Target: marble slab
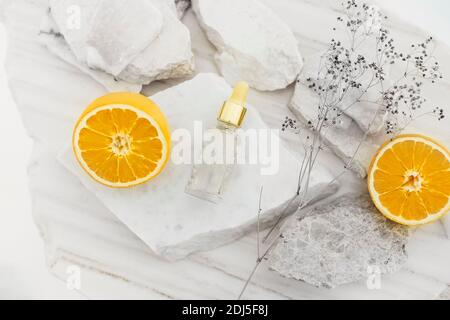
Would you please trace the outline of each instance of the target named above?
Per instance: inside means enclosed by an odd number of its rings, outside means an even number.
[[[59,160],[80,179],[84,186],[98,197],[112,213],[135,233],[157,254],[169,260],[181,259],[194,252],[212,249],[236,239],[256,229],[260,188],[264,187],[264,200],[267,210],[261,213],[260,228],[264,228],[277,220],[281,213],[294,213],[284,211],[286,203],[294,196],[300,162],[280,143],[279,136],[268,129],[253,106],[247,104],[247,113],[242,129],[269,134],[268,141],[274,158],[272,164],[264,164],[260,161],[256,164],[236,164],[220,202],[214,203],[198,199],[183,192],[191,174],[191,164],[178,164],[170,160],[160,175],[146,184],[124,190],[108,188],[93,181],[78,164],[70,146],[64,149]],[[181,129],[189,132],[192,142],[198,141],[195,135],[199,132],[194,126],[196,121],[201,122],[204,130],[215,127],[217,111],[225,100],[231,95],[232,89],[223,78],[211,73],[201,73],[194,78],[149,97],[158,104],[168,119],[172,132]],[[312,202],[337,192],[337,183],[330,184],[333,178],[326,168],[319,166],[312,173],[309,197]],[[269,165],[273,166],[274,172],[265,175],[264,171],[269,169]],[[175,150],[177,141],[173,141],[172,157]]]
[[[55,57],[36,39],[46,6],[46,0],[9,0],[2,2],[1,14],[8,31],[9,42],[6,66],[11,89],[28,134],[35,140],[29,167],[30,189],[33,199],[33,218],[43,238],[48,269],[61,280],[67,279],[67,267],[75,265],[81,268],[81,291],[87,298],[196,299],[233,299],[237,297],[256,260],[256,235],[252,234],[214,250],[195,254],[181,261],[170,263],[160,259],[132,232],[55,159],[57,154],[70,138],[70,126],[85,105],[106,91],[103,87],[80,71]],[[394,275],[382,276],[380,290],[369,290],[364,280],[331,290],[319,289],[304,283],[283,278],[268,269],[266,263],[261,266],[249,286],[244,299],[435,299],[447,289],[450,282],[450,244],[440,224],[433,224],[416,230],[408,246],[409,259],[405,267]],[[299,42],[300,50],[305,56],[321,52],[329,39],[329,29],[336,17],[339,1],[281,0],[264,2],[290,26]],[[267,125],[272,128],[279,128],[286,115],[292,116],[287,106],[294,90],[290,89],[267,93],[252,92],[248,100],[256,108]],[[191,33],[197,71],[218,73],[214,60],[215,48],[209,44],[190,9],[182,20]],[[419,41],[424,35],[423,30],[393,18],[390,26],[395,34],[406,41]],[[342,192],[365,190],[361,179],[349,174],[342,178]],[[151,95],[179,83],[180,79],[153,83],[144,89],[145,94]],[[342,170],[342,161],[325,151],[319,159],[335,172]],[[450,65],[445,58],[450,51],[439,42],[435,53],[444,64],[444,72],[450,75]],[[293,153],[299,156],[298,136],[287,135],[283,137]],[[450,126],[444,124],[435,130],[448,140]],[[446,79],[438,88],[446,92],[450,90],[450,83]]]

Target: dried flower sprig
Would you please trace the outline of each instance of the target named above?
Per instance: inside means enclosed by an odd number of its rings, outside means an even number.
[[[303,160],[299,169],[297,192],[286,204],[275,224],[260,241],[259,218],[261,211],[261,197],[259,202],[257,239],[258,255],[256,263],[239,296],[241,298],[262,261],[266,260],[268,255],[282,236],[280,229],[289,210],[294,203],[300,210],[308,204],[308,192],[311,174],[319,154],[324,148],[323,136],[328,128],[341,124],[343,115],[351,108],[359,107],[359,103],[372,103],[376,108],[376,112],[353,155],[345,165],[344,170],[333,179],[330,184],[339,179],[351,165],[377,116],[381,114],[386,114],[384,123],[385,133],[390,136],[396,135],[417,118],[428,115],[440,120],[445,119],[444,110],[436,106],[429,111],[422,111],[427,101],[422,90],[425,83],[436,84],[442,77],[439,65],[434,56],[433,38],[429,37],[422,43],[412,44],[408,53],[398,51],[388,29],[383,27],[383,22],[388,19],[377,7],[352,0],[342,3],[344,14],[336,19],[348,38],[342,40],[332,39],[327,49],[321,57],[317,75],[306,79],[308,87],[316,93],[319,98],[316,118],[307,122],[306,126],[310,133],[306,137]],[[286,117],[281,126],[282,131],[291,130],[300,135],[300,130],[296,119]],[[389,71],[396,69],[403,70],[397,80],[388,75]],[[376,97],[367,94],[375,88],[378,93]],[[264,250],[259,249],[262,245],[266,246]],[[335,27],[332,31],[337,31],[339,27]]]

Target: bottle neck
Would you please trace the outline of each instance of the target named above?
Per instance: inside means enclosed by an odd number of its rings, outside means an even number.
[[[234,125],[218,120],[217,123],[217,128],[223,130],[237,130],[235,129],[239,128]]]

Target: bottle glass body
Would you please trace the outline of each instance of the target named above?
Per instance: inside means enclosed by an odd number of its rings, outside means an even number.
[[[203,142],[201,153],[201,159],[200,163],[194,163],[189,180],[186,187],[185,192],[198,198],[212,202],[217,203],[222,199],[225,188],[228,181],[232,175],[235,165],[238,145],[237,128],[220,121],[218,121],[216,128],[207,130],[204,135],[206,137],[213,137],[212,141],[208,140]]]

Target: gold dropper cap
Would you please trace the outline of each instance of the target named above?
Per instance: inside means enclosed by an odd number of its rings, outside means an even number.
[[[247,83],[243,81],[239,81],[235,86],[232,94],[230,98],[223,104],[218,117],[218,121],[234,127],[240,127],[244,119],[247,110],[245,106],[249,89],[249,87]]]

